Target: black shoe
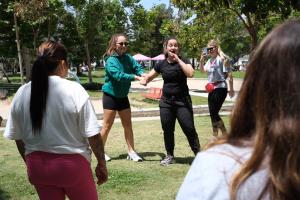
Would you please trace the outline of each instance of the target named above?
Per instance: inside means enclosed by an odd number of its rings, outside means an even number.
[[[168,166],[169,164],[173,164],[174,162],[174,156],[168,155],[164,158],[164,159],[160,161],[160,164],[164,166]]]

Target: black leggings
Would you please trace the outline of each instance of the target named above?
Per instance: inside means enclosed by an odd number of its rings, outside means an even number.
[[[213,92],[209,93],[208,98],[209,111],[212,123],[220,121],[221,119],[219,115],[219,112],[222,106],[222,105],[226,98],[227,94],[227,88],[216,88]]]
[[[161,123],[164,134],[164,138],[165,148],[168,154],[174,156],[174,149],[175,145],[174,134],[176,117],[182,129],[188,140],[190,146],[192,150],[195,154],[200,151],[200,145],[198,135],[195,128],[194,123],[194,119],[193,115],[192,104],[190,96],[186,96],[186,97],[178,99],[174,98],[166,98],[162,97],[160,101],[160,113]]]

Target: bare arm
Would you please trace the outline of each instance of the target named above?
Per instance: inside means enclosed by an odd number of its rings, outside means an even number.
[[[25,145],[23,141],[21,140],[15,140],[16,146],[17,144],[17,148],[19,152],[19,153],[24,161],[25,162],[26,162],[25,159]]]
[[[140,80],[140,84],[145,85],[146,85],[156,77],[160,74],[158,73],[153,69],[152,69],[147,75],[143,77],[144,78]]]
[[[189,78],[193,77],[194,75],[194,70],[191,64],[187,64],[182,61],[178,56],[177,54],[170,52],[168,52],[169,55],[171,59],[177,62],[178,62],[181,67],[181,68],[186,76]]]
[[[205,63],[206,55],[205,53],[202,53],[200,59],[199,68],[200,66],[200,70],[203,74],[205,72],[204,67]]]
[[[95,171],[97,178],[98,179],[97,184],[102,184],[106,182],[108,178],[108,174],[107,170],[106,165],[104,154],[104,149],[102,139],[100,133],[98,134],[88,138],[89,143],[96,158],[98,163],[97,164]]]

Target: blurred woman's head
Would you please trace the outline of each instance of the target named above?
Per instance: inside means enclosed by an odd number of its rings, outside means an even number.
[[[231,133],[229,136],[228,141],[232,143],[238,139],[245,138],[253,138],[254,142],[254,152],[250,159],[235,178],[232,185],[232,194],[236,194],[237,188],[253,173],[262,165],[263,161],[267,160],[270,166],[270,182],[268,188],[271,193],[271,199],[297,199],[300,195],[299,185],[300,185],[300,111],[300,52],[300,20],[295,21],[289,21],[279,26],[269,33],[256,50],[253,55],[248,66],[242,87],[232,116],[231,127]]]
[[[168,56],[168,52],[171,52],[176,54],[179,55],[180,46],[176,38],[174,37],[169,37],[171,38],[167,38],[164,43],[164,52],[166,59]]]
[[[51,75],[59,75],[57,76],[65,77],[68,71],[67,52],[66,48],[60,43],[52,41],[47,41],[42,43],[39,47],[37,52],[38,56],[32,67],[31,93],[30,108],[30,112],[32,127],[34,133],[38,133],[42,126],[42,122],[44,111],[45,113],[48,91],[48,76]]]
[[[219,48],[219,43],[215,40],[210,40],[207,45],[207,51],[209,56],[214,58],[217,57]]]
[[[115,53],[119,54],[117,55],[122,55],[126,53],[127,52],[129,43],[128,44],[127,37],[124,35],[126,34],[113,34],[109,42],[109,44],[105,54],[106,56],[110,56]]]

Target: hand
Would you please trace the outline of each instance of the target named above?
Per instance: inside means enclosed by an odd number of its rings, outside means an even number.
[[[203,52],[201,55],[200,60],[200,62],[204,63],[207,57],[207,54]]]
[[[139,76],[135,76],[135,80],[141,81],[139,80],[145,79],[143,77]]]
[[[95,173],[98,180],[97,179],[97,184],[100,185],[104,183],[108,180],[108,173],[105,162],[101,163],[98,162],[98,163],[95,169]]]
[[[140,80],[140,84],[144,86],[148,85],[147,84],[146,78],[144,76],[144,78]]]
[[[178,62],[179,58],[178,55],[169,51],[168,50],[168,55],[170,59],[171,60],[177,62]]]
[[[143,77],[146,77],[147,75],[147,73],[144,73],[139,76]]]

